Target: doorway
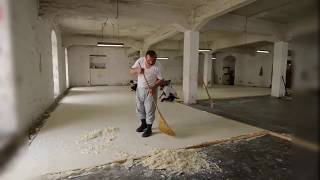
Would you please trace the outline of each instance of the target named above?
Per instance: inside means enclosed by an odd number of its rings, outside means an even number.
[[[89,56],[89,60],[90,68],[89,66],[90,74],[90,86],[105,85],[107,85],[107,76],[108,78],[107,71],[107,60],[106,55],[91,55]]]
[[[235,60],[236,60],[234,56],[230,55],[227,55],[223,60],[223,70],[222,83],[226,85],[234,85],[235,73]]]

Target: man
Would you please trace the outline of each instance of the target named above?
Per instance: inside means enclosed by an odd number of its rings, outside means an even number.
[[[177,97],[177,93],[174,88],[170,85],[170,81],[169,79],[169,84],[162,85],[160,89],[163,91],[159,98],[161,102],[165,101],[169,101],[172,102],[176,99],[178,99]]]
[[[148,50],[145,57],[139,58],[129,70],[130,74],[137,75],[138,77],[138,83],[136,91],[136,109],[141,121],[141,125],[135,130],[138,132],[143,132],[142,137],[149,137],[152,133],[152,125],[154,121],[155,117],[155,112],[156,108],[154,104],[157,99],[157,89],[161,84],[163,82],[163,78],[161,70],[161,66],[159,62],[156,62],[157,56],[155,52],[156,51]],[[146,76],[147,83],[144,78],[144,74]],[[149,83],[150,87],[149,89],[147,82]]]
[[[136,91],[137,85],[137,81],[135,80],[130,80],[131,90],[132,91]]]

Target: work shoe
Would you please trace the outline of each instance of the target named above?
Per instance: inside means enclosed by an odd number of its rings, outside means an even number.
[[[141,119],[141,123],[140,127],[139,127],[135,130],[138,132],[143,132],[143,130],[147,128],[146,119]]]
[[[147,137],[151,136],[152,132],[152,123],[151,125],[147,124],[147,128],[142,135],[142,137]]]

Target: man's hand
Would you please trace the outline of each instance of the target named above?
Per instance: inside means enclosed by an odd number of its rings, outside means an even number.
[[[142,68],[136,68],[136,73],[139,74],[144,74],[144,69]]]
[[[157,87],[154,87],[154,86],[150,88],[149,91],[149,95],[153,96],[154,95],[155,95]]]
[[[151,95],[155,95],[156,91],[159,85],[160,86],[163,82],[163,80],[157,79],[156,83],[151,87],[150,86],[149,93]]]

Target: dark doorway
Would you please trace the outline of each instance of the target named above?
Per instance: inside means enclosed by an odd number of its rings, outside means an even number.
[[[223,84],[228,85],[234,85],[235,73],[235,60],[236,60],[234,56],[228,55],[230,56],[226,56],[223,60],[223,74],[222,81],[223,79]]]
[[[289,60],[287,61],[286,76],[286,88],[291,88],[292,86],[292,77],[293,65],[291,60]]]

